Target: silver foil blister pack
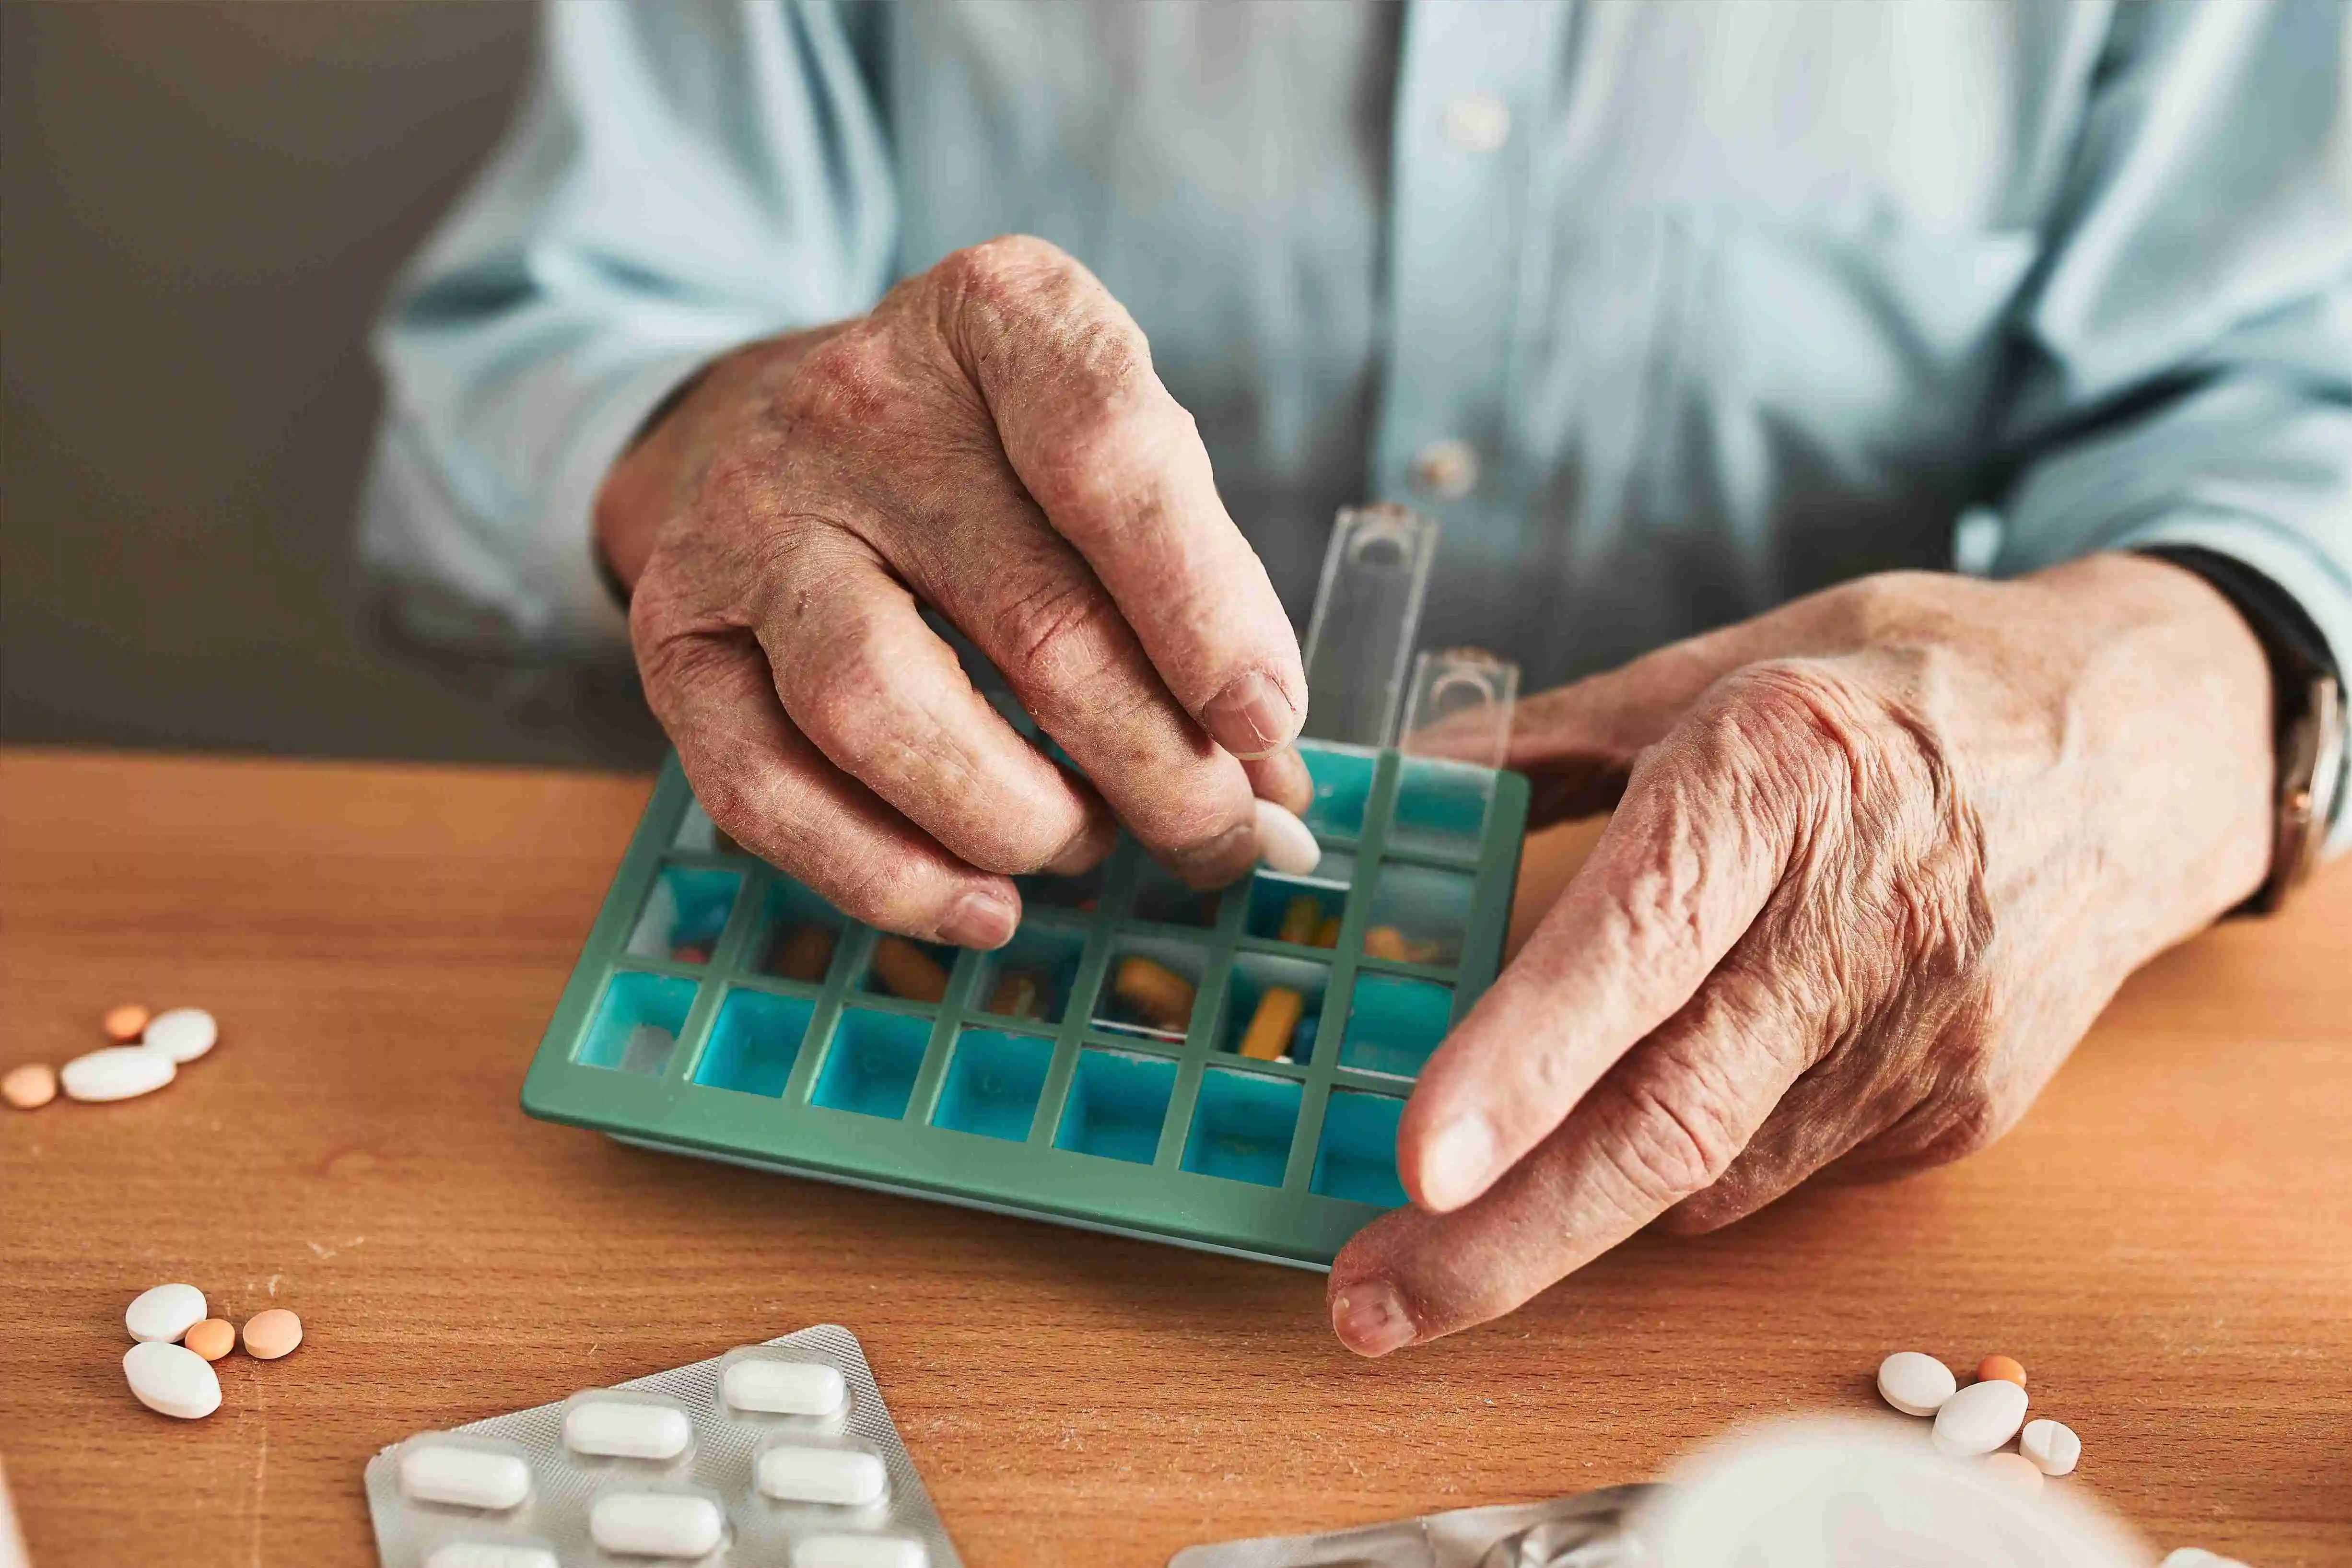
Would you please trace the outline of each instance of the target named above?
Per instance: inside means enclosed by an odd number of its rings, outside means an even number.
[[[856,1336],[841,1326],[821,1325],[698,1363],[442,1432],[420,1433],[377,1453],[365,1468],[366,1488],[383,1568],[655,1568],[725,1563],[730,1568],[961,1568],[961,1562],[908,1455]]]

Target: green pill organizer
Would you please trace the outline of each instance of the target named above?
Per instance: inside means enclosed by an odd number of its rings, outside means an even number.
[[[1266,1260],[1319,1268],[1370,1218],[1405,1201],[1393,1162],[1398,1117],[1422,1063],[1498,973],[1528,805],[1527,781],[1506,772],[1374,749],[1303,742],[1317,793],[1306,819],[1326,851],[1315,873],[1291,878],[1264,868],[1223,892],[1193,893],[1123,837],[1102,868],[1082,879],[1023,878],[1024,920],[1005,948],[991,952],[912,946],[948,974],[938,1004],[892,994],[873,963],[880,935],[719,837],[670,758],[523,1084],[525,1111],[662,1149]],[[1181,977],[1195,993],[1185,1024],[1137,1015],[1116,982],[1130,958]],[[1244,1058],[1238,1048],[1265,993],[1275,986],[1303,998],[1288,1060]]]

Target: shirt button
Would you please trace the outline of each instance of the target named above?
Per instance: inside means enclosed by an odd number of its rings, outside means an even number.
[[[1424,493],[1439,499],[1451,500],[1468,495],[1479,480],[1479,462],[1475,451],[1467,442],[1451,438],[1430,442],[1414,453],[1410,472],[1414,486]]]
[[[1444,134],[1463,152],[1483,154],[1496,152],[1508,138],[1511,118],[1507,104],[1490,93],[1474,92],[1455,99],[1445,106],[1442,117]]]

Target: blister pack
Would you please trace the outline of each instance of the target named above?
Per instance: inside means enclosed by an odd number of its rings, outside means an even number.
[[[1629,1530],[1630,1520],[1654,1487],[1631,1484],[1546,1501],[1474,1508],[1309,1535],[1258,1538],[1192,1546],[1172,1556],[1167,1568],[1640,1568],[1648,1562]]]
[[[906,1451],[856,1336],[837,1325],[821,1325],[698,1363],[446,1431],[420,1433],[379,1452],[365,1468],[366,1487],[383,1568],[639,1568],[725,1562],[731,1568],[960,1568],[960,1560]]]

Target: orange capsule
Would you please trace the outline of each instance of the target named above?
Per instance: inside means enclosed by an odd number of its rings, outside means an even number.
[[[870,962],[871,974],[892,994],[907,1000],[936,1005],[944,998],[949,984],[949,972],[922,949],[898,936],[884,936],[877,942]]]
[[[137,1040],[142,1034],[151,1019],[150,1009],[142,1005],[125,1004],[109,1009],[102,1018],[102,1027],[109,1037],[117,1042],[125,1044]]]
[[[1976,1382],[2000,1380],[2011,1382],[2021,1387],[2027,1386],[2027,1374],[2021,1363],[2009,1355],[1997,1353],[1986,1356],[1976,1368]]]

